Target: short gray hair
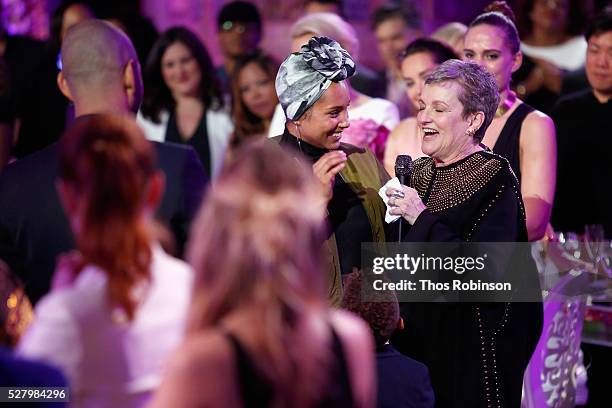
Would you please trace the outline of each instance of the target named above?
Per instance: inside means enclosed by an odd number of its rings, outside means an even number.
[[[459,84],[462,90],[457,97],[463,106],[463,117],[479,112],[483,112],[486,119],[474,135],[475,140],[481,141],[485,134],[486,130],[494,118],[499,103],[500,97],[495,80],[494,76],[477,64],[472,62],[465,62],[454,59],[446,61],[436,68],[425,80],[425,85],[439,84],[443,83],[452,82]]]

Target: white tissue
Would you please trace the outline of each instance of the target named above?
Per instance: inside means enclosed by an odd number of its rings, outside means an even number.
[[[401,184],[396,176],[387,182],[384,186],[379,189],[379,194],[385,204],[387,208],[385,216],[385,222],[390,223],[395,221],[400,218],[400,215],[391,215],[389,212],[391,207],[388,204],[389,198],[385,193],[388,188],[393,188],[397,190],[401,190]]]

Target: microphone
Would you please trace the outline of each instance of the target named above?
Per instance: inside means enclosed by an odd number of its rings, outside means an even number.
[[[407,155],[398,155],[396,159],[395,166],[395,173],[401,185],[408,185],[413,169],[413,164],[411,156]],[[406,228],[404,217],[400,217],[398,227],[398,242],[401,242],[403,234]]]

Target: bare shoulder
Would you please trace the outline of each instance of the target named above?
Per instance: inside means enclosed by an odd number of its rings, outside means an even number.
[[[529,146],[552,147],[556,145],[556,135],[554,122],[549,116],[542,112],[535,110],[525,117],[521,131],[520,143],[521,147]]]
[[[231,379],[233,374],[233,364],[227,363],[233,360],[232,349],[228,342],[221,334],[212,332],[210,333],[201,333],[188,336],[172,356],[167,367],[167,372],[170,377],[179,382],[188,383],[194,378],[209,378],[213,372],[215,382],[220,382]]]
[[[193,407],[206,406],[218,406],[223,401],[226,407],[239,407],[239,399],[238,386],[235,381],[235,366],[231,346],[220,332],[210,332],[189,335],[171,358],[167,367],[162,384],[158,389],[150,406],[152,408],[172,406]],[[206,384],[208,391],[202,392],[202,384]]]
[[[535,135],[544,134],[545,136],[551,133],[554,135],[555,128],[553,120],[549,116],[544,113],[537,110],[535,110],[526,116],[524,120],[522,129],[529,132]]]
[[[200,366],[204,365],[207,367],[223,366],[227,364],[228,359],[232,359],[232,350],[230,345],[226,338],[219,332],[210,331],[187,336],[179,350],[176,354],[174,360],[175,366],[190,370],[192,366]]]

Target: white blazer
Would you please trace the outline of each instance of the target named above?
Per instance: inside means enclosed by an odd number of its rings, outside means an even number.
[[[215,179],[221,170],[231,134],[234,130],[234,125],[228,113],[224,109],[216,110],[208,109],[206,112],[206,125],[211,157],[211,179]],[[147,139],[160,142],[164,142],[169,118],[169,113],[165,111],[160,112],[160,123],[157,124],[145,118],[139,110],[137,117],[137,121],[145,133]]]

